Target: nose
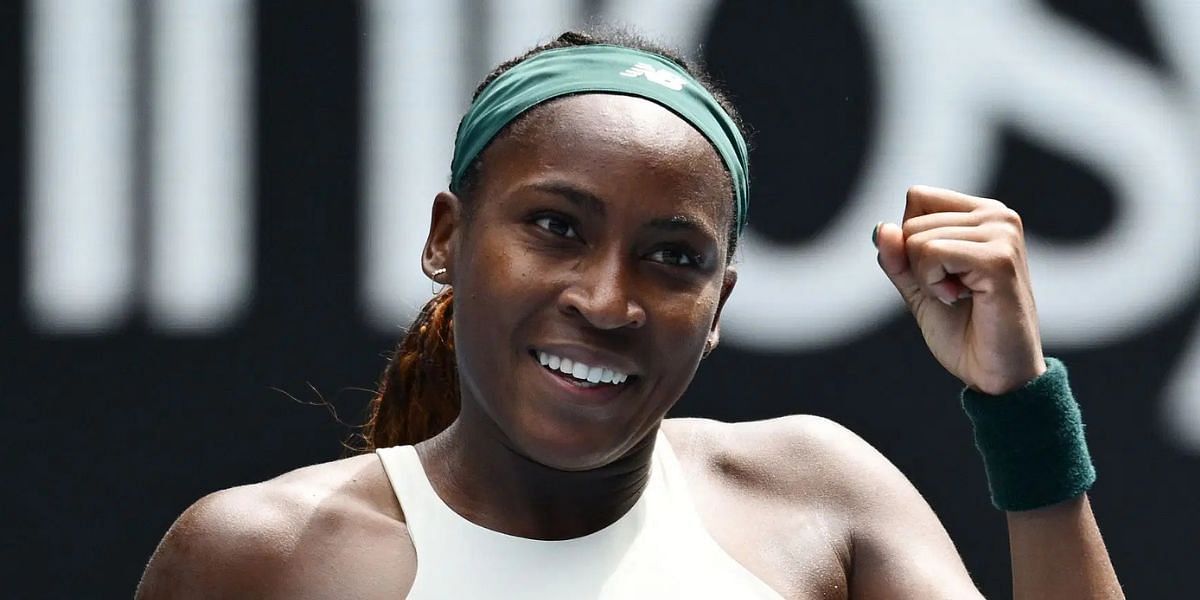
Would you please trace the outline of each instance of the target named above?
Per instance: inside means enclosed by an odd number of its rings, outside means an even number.
[[[642,305],[637,301],[633,292],[634,281],[631,269],[624,265],[624,258],[617,252],[611,252],[602,257],[597,256],[594,260],[584,260],[577,269],[577,275],[559,296],[559,309],[568,314],[580,317],[595,329],[610,330],[625,328],[639,328],[646,323],[646,313]]]

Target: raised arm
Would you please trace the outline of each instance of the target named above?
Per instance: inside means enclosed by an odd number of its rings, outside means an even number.
[[[879,263],[912,312],[934,357],[969,388],[963,399],[975,422],[977,442],[986,461],[995,503],[1007,510],[1015,598],[1124,598],[1085,494],[1092,475],[1075,406],[1063,373],[1050,373],[1043,354],[1020,216],[1000,202],[936,188],[916,187],[909,189],[902,225],[880,224],[872,234],[879,251]],[[1047,448],[1032,458],[1028,448]]]
[[[1047,598],[1124,598],[1085,493],[1078,497],[1042,508],[1007,513],[1013,576],[1014,599]]]

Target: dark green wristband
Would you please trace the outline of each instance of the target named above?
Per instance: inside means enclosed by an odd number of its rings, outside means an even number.
[[[1007,511],[1023,511],[1046,506],[1078,496],[1091,488],[1096,476],[1085,441],[1080,412],[1071,392],[1066,369],[1060,360],[1047,357],[1047,371],[1020,389],[1000,396],[993,396],[966,388],[962,393],[962,404],[974,426],[976,446],[983,457],[994,506]]]

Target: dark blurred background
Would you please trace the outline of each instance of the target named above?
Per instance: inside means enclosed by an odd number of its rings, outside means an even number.
[[[385,355],[430,290],[417,265],[432,196],[446,185],[454,128],[478,79],[494,64],[567,28],[597,21],[625,23],[686,50],[722,80],[754,132],[752,227],[739,259],[742,279],[726,313],[723,342],[674,414],[741,421],[801,412],[833,417],[875,444],[913,480],[941,517],[987,597],[1010,595],[1005,518],[989,505],[985,478],[957,399],[959,384],[936,364],[875,262],[868,236],[875,221],[899,219],[906,185],[926,182],[1002,199],[1025,215],[1045,345],[1070,366],[1099,474],[1092,501],[1118,572],[1132,598],[1180,597],[1200,546],[1200,105],[1200,4],[1189,0],[1125,2],[875,2],[735,2],[671,0],[509,0],[475,1],[25,0],[0,4],[0,401],[5,433],[4,596],[115,597],[130,596],[154,546],[178,514],[203,494],[341,456],[349,430],[315,402],[327,400],[347,423],[359,423]]]

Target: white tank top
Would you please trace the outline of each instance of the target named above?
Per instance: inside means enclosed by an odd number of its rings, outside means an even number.
[[[516,537],[475,525],[452,510],[434,491],[412,445],[376,450],[401,505],[417,556],[417,571],[409,599],[466,599],[485,598],[542,599],[713,598],[764,599],[781,600],[781,596],[728,555],[708,534],[691,502],[681,468],[661,430],[657,436],[648,484],[632,508],[612,524],[596,532],[574,539],[548,541]]]

